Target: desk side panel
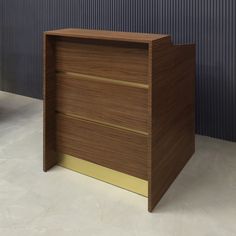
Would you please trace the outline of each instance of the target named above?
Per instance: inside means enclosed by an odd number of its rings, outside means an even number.
[[[56,157],[55,144],[56,139],[55,126],[55,96],[56,98],[55,90],[56,92],[55,85],[55,62],[54,41],[53,37],[45,35],[44,40],[44,153],[43,168],[45,172],[52,167],[57,163]]]
[[[156,41],[152,46],[152,108],[152,130],[151,153],[151,158],[149,166],[149,211],[152,211],[163,195],[182,169],[194,152],[195,148],[195,46],[192,45],[174,46],[170,43],[163,41]]]

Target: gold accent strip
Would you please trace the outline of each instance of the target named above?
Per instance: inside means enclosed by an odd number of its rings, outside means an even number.
[[[58,154],[58,165],[62,166],[63,167],[80,173],[89,176],[103,181],[122,188],[136,193],[146,197],[148,196],[148,181],[117,171],[89,162],[69,155],[63,154]]]
[[[65,113],[58,110],[57,112],[63,115],[68,116],[72,118],[79,119],[83,121],[88,122],[94,123],[105,126],[108,126],[115,129],[119,129],[127,131],[136,133],[137,134],[148,136],[148,133],[146,132],[132,129],[117,125],[106,122],[99,121],[92,119],[77,115],[76,115],[69,113]]]
[[[85,74],[70,72],[57,71],[57,75],[66,75],[70,76],[84,79],[89,80],[99,81],[101,82],[115,84],[125,86],[133,87],[137,88],[148,89],[149,87],[149,85],[140,83],[130,82],[118,80],[111,79],[103,77],[89,75]]]

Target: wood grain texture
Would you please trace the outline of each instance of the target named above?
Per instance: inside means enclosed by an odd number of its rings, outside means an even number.
[[[93,120],[98,122],[107,123],[136,131],[141,131],[147,133],[147,89],[130,87],[126,86],[92,80],[81,77],[77,77],[64,74],[58,74],[56,81],[56,110],[64,114],[70,114],[80,116],[86,119]]]
[[[102,41],[86,41],[77,39],[79,40],[56,40],[56,67],[57,71],[72,72],[108,78],[115,80],[119,80],[147,84],[147,66],[148,60],[147,45],[143,44],[139,44],[139,47],[133,47],[133,44],[128,43],[124,44]]]
[[[52,37],[45,35],[44,40],[44,123],[44,156],[43,167],[44,171],[46,171],[56,164],[57,160],[56,161],[55,139],[56,139],[55,126],[55,91],[56,93],[55,84],[55,60],[54,41]]]
[[[185,45],[173,46],[169,36],[122,33],[110,33],[69,29],[52,32],[47,32],[45,40],[44,135],[44,170],[47,170],[57,163],[56,153],[63,153],[146,180],[148,180],[148,210],[152,211],[158,202],[194,152],[195,144],[194,139],[195,127],[195,47],[191,45]]]
[[[57,114],[56,118],[57,152],[63,153],[83,159],[130,175],[147,180],[147,137],[118,129],[100,125],[96,123],[85,121],[64,115],[60,114]]]
[[[154,40],[157,40],[165,37],[168,35],[156,34],[138,33],[128,32],[110,31],[96,30],[80,29],[76,29],[70,28],[72,29],[62,29],[50,31],[46,32],[47,35],[51,35],[63,37],[74,38],[94,39],[109,40],[120,41],[129,42],[148,43]]]
[[[152,43],[152,127],[151,150],[151,156],[148,162],[149,190],[149,212],[153,209],[194,152],[195,146],[195,111],[194,107],[195,101],[195,48],[193,45],[179,46],[174,46],[164,39]]]

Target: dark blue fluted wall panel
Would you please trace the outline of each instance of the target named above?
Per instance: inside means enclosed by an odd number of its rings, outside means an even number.
[[[3,90],[40,98],[42,97],[42,31],[65,27],[74,27],[141,32],[164,33],[171,34],[175,43],[197,43],[196,100],[197,104],[196,111],[196,129],[197,133],[230,140],[236,141],[236,13],[236,0],[231,0],[1,0],[1,38],[0,44],[1,50],[0,65],[1,73],[0,88]]]

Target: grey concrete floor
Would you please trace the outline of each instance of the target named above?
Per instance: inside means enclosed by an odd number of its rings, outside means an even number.
[[[158,206],[152,214],[147,212],[147,199],[135,194],[57,166],[47,173],[42,172],[43,141],[42,136],[42,101],[11,94],[0,92],[0,236],[36,236],[40,235],[59,236],[70,236],[74,235],[89,236],[127,236],[150,236],[154,235],[163,236],[236,236],[236,144],[234,143],[196,135],[196,152],[174,183],[165,195]]]

